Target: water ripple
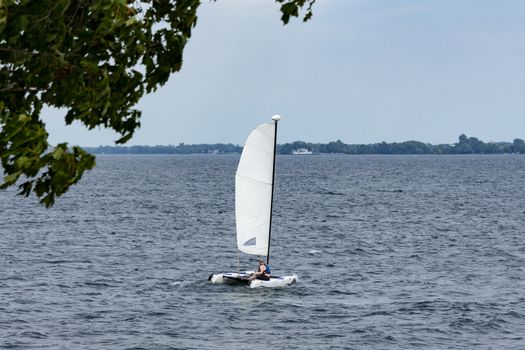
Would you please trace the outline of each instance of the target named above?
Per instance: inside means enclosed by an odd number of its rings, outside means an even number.
[[[353,156],[278,157],[272,256],[272,269],[277,273],[297,273],[301,282],[288,288],[269,290],[207,284],[209,273],[255,267],[255,259],[237,253],[234,238],[234,177],[238,156],[98,156],[96,169],[89,173],[49,211],[31,201],[15,198],[13,190],[0,192],[0,349],[244,349],[251,343],[263,348],[312,349],[523,349],[525,329],[525,245],[522,232],[525,225],[525,157],[495,156]]]

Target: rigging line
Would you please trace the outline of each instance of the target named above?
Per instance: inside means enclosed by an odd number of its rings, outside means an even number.
[[[270,258],[271,231],[272,226],[273,208],[274,195],[275,179],[276,154],[277,146],[277,136],[278,118],[274,121],[274,125],[273,160],[273,168],[272,173],[271,192],[270,211],[269,226],[268,243],[267,256],[266,263],[269,264]]]
[[[235,245],[235,249],[237,253],[237,273],[240,274],[240,255],[237,245]]]

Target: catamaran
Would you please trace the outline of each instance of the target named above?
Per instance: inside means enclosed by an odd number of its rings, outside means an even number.
[[[269,265],[270,257],[270,245],[272,220],[277,131],[277,125],[281,117],[278,115],[274,115],[271,122],[260,125],[251,132],[244,146],[238,166],[235,178],[235,205],[237,244],[238,251],[252,255],[266,256],[266,264]],[[264,287],[281,287],[297,282],[297,275],[279,276],[271,275],[270,280],[248,280],[253,271],[232,272],[213,274],[209,276],[208,281],[212,283],[243,284],[251,288]]]

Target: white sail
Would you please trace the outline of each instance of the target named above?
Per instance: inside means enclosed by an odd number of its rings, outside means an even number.
[[[236,173],[235,183],[236,193],[235,197],[237,241],[238,249],[244,253],[258,255],[267,255],[269,236],[271,211],[273,168],[275,128],[275,122],[259,125],[251,132],[245,144]]]

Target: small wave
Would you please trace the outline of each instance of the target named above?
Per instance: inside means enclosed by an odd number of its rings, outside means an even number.
[[[522,314],[515,311],[510,311],[503,315],[508,316],[510,316],[516,318],[525,318],[525,315]]]
[[[192,282],[193,281],[185,280],[181,280],[179,281],[175,281],[170,283],[171,286],[182,287],[184,287],[191,284]]]
[[[21,281],[25,281],[28,279],[19,275],[10,275],[12,276],[8,276],[1,278],[0,279],[0,280]]]
[[[348,254],[355,255],[363,256],[364,255],[371,255],[371,253],[370,252],[365,250],[366,249],[358,248],[354,248],[356,249],[352,249],[348,250]]]
[[[345,193],[334,191],[322,189],[322,190],[317,191],[317,194],[328,195],[334,195],[341,196],[345,195]]]
[[[19,334],[21,337],[36,338],[41,339],[49,337],[45,334],[39,332],[33,331],[25,331]]]
[[[69,263],[72,261],[64,260],[44,260],[43,263],[48,264],[58,264]]]
[[[329,311],[328,308],[318,307],[316,307],[312,309],[311,308],[312,312],[319,313],[317,312],[322,313]]]
[[[322,252],[322,250],[315,250],[313,249],[309,251],[309,254],[318,254]]]
[[[167,312],[159,311],[150,311],[145,314],[148,316],[163,316],[170,315]]]
[[[56,265],[61,264],[69,264],[67,263],[74,264],[82,264],[91,263],[91,261],[89,260],[63,260],[57,259],[59,260],[43,260],[43,263],[46,264]]]
[[[97,287],[114,287],[114,286],[104,282],[102,282],[89,281],[84,283],[84,285],[88,286]]]
[[[346,337],[346,335],[341,333],[332,333],[328,334],[325,334],[321,336],[322,338],[329,339],[338,338],[342,338]]]
[[[94,312],[92,313],[79,313],[75,315],[76,318],[86,320],[98,319],[103,317],[102,313],[98,312]]]
[[[339,290],[340,289],[335,289],[328,292],[329,295],[355,295],[359,293],[354,292]]]
[[[378,311],[373,311],[364,315],[364,317],[377,316],[390,316],[391,314],[390,312],[383,310],[376,310]]]
[[[423,258],[419,255],[417,254],[413,254],[409,256],[409,258],[414,259],[421,259]]]

